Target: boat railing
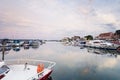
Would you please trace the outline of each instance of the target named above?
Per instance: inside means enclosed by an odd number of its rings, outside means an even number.
[[[38,66],[38,64],[43,64],[45,69],[51,69],[57,64],[54,62],[44,60],[40,60],[30,59],[12,59],[10,60],[6,60],[4,61],[6,65],[15,65],[26,64],[26,63],[30,65],[33,65]],[[26,80],[39,80],[37,79],[43,77],[42,73],[43,73],[44,70],[38,73],[32,74],[34,75]],[[38,76],[39,74],[39,78]]]
[[[42,60],[30,59],[11,59],[9,60],[5,60],[5,64],[8,65],[16,65],[14,64],[18,65],[22,64],[26,64],[26,63],[30,65],[34,65],[37,66],[39,64],[43,64],[45,68],[50,69],[54,66],[55,66],[56,63],[51,61]]]

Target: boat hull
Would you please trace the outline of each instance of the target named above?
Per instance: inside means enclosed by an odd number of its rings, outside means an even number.
[[[48,78],[52,72],[52,69],[51,71],[40,79],[38,80],[48,80]]]
[[[5,77],[4,73],[3,75],[0,75],[0,80],[4,77]]]

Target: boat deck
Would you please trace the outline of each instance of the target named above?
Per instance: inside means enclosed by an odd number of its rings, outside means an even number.
[[[37,66],[29,65],[28,64],[26,68],[25,65],[9,65],[8,68],[9,66],[10,70],[5,76],[2,80],[31,80],[36,79],[34,80],[40,79],[44,76],[48,74],[51,70],[49,69],[44,69],[40,75],[39,74],[39,79],[38,77],[37,70]]]

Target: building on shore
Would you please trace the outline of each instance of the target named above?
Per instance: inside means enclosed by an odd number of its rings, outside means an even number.
[[[65,42],[70,42],[70,38],[69,37],[65,37],[60,41]]]
[[[116,40],[120,39],[120,30],[116,30],[114,34],[113,32],[102,33],[97,36],[96,39],[105,40]]]
[[[110,32],[106,33],[104,33],[98,34],[100,35],[96,37],[96,39],[105,40],[110,40],[114,39],[114,33]]]
[[[75,36],[70,39],[73,41],[80,41],[81,37],[80,39],[80,36]]]

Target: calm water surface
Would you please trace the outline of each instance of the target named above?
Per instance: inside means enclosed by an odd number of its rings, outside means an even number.
[[[65,46],[60,43],[54,42],[49,42],[43,45],[40,45],[39,48],[35,49],[31,48],[28,49],[20,48],[20,51],[16,51],[10,50],[8,54],[6,52],[5,59],[16,59],[26,58],[39,59],[48,60],[56,62],[56,66],[54,68],[54,72],[53,70],[52,76],[53,80],[120,80],[120,55],[114,51],[102,51],[90,49],[89,50],[85,48],[86,49],[80,49],[79,47],[71,46]],[[1,58],[1,54],[0,56]]]

